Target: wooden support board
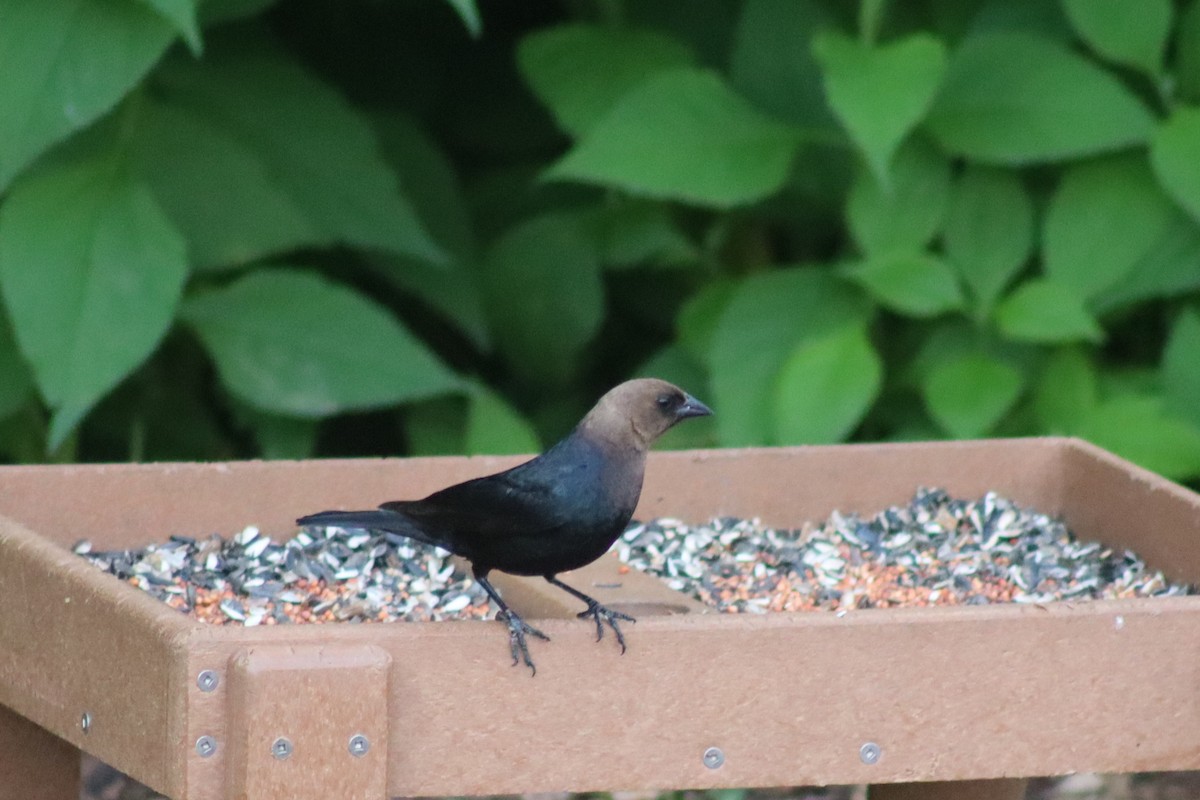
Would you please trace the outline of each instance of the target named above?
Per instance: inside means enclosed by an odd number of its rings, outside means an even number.
[[[512,459],[454,459],[0,468],[0,541],[0,703],[177,800],[281,796],[298,788],[313,796],[413,795],[1000,779],[1071,772],[1200,769],[1200,597],[1068,604],[729,616],[709,613],[638,572],[617,576],[611,558],[568,578],[586,590],[599,582],[601,600],[638,613],[625,656],[579,619],[569,598],[538,581],[506,580],[501,591],[554,640],[532,642],[539,674],[509,665],[506,631],[495,622],[216,628],[193,622],[71,555],[64,547],[85,534],[106,548],[160,540],[169,534],[231,533],[250,523],[284,535],[299,512],[409,497],[513,463]],[[1200,580],[1200,498],[1081,442],[1054,439],[670,453],[653,456],[639,514],[701,520],[711,515],[743,515],[794,526],[840,509],[867,512],[907,499],[918,485],[940,485],[961,496],[992,489],[1066,518],[1082,536],[1136,549],[1177,579]],[[339,743],[351,728],[373,731],[368,759],[355,763]],[[282,766],[263,746],[283,719],[296,748]],[[204,692],[196,680],[202,669],[218,673],[218,689]],[[859,753],[868,741],[880,747],[879,760],[865,764]],[[712,770],[702,756],[719,747],[725,760]],[[210,756],[196,750],[201,736],[217,743]],[[84,710],[96,721],[86,735],[78,727]]]

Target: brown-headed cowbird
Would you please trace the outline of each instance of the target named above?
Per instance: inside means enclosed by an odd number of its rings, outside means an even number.
[[[370,529],[438,546],[471,562],[474,577],[500,609],[496,617],[507,622],[514,666],[520,658],[536,673],[526,642],[526,633],[548,641],[548,636],[525,622],[509,608],[487,578],[492,569],[523,576],[539,576],[588,604],[578,617],[594,619],[599,640],[609,624],[624,652],[625,642],[617,620],[635,621],[558,580],[557,573],[582,567],[603,555],[627,526],[640,497],[647,450],[656,439],[680,420],[712,413],[708,407],[674,385],[658,379],[638,379],[622,383],[604,395],[571,433],[540,456],[505,471],[453,485],[419,500],[384,502],[378,509],[363,511],[327,511],[299,518],[299,525]]]

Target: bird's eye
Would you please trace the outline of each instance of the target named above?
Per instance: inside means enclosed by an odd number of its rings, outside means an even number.
[[[676,400],[672,394],[663,394],[658,396],[657,401],[657,405],[664,410],[671,408]]]

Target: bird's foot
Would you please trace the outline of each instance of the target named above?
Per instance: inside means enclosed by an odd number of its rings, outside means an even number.
[[[536,676],[536,668],[531,657],[526,640],[526,633],[549,642],[549,637],[537,629],[529,625],[519,616],[510,610],[501,610],[497,615],[497,619],[505,621],[509,628],[510,642],[510,650],[514,667],[521,661],[530,668],[532,674]]]
[[[635,618],[607,607],[594,600],[590,600],[587,609],[576,616],[581,619],[592,618],[596,624],[597,632],[597,641],[602,640],[604,633],[604,623],[612,628],[620,646],[622,654],[627,650],[623,634],[618,623],[618,619],[630,622],[636,622]]]

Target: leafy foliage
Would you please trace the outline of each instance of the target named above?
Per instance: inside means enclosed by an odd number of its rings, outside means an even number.
[[[777,444],[908,437],[1062,434],[1085,436],[1177,479],[1200,478],[1200,2],[1085,0],[1017,4],[993,0],[840,3],[835,0],[742,0],[694,5],[656,2],[417,3],[111,0],[0,0],[0,234],[0,457],[9,460],[166,458],[529,451],[559,436],[605,386],[640,373],[681,381],[719,412],[673,437],[674,446]]]

